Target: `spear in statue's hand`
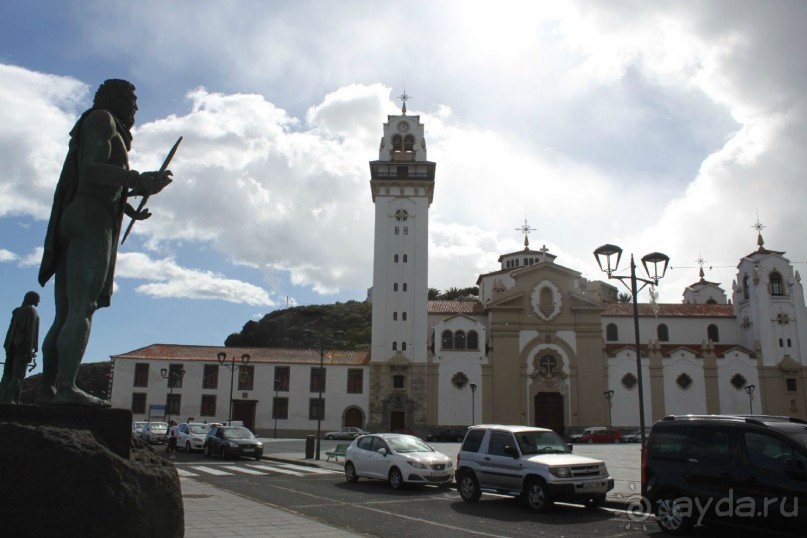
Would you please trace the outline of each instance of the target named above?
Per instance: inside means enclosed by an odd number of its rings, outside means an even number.
[[[162,165],[159,171],[161,173],[165,172],[176,152],[183,138],[184,137],[180,136],[169,152]],[[133,216],[125,232],[121,241],[121,245],[124,243],[130,232],[135,222],[135,218]],[[144,195],[135,213],[139,214],[143,209],[148,200],[149,195]]]

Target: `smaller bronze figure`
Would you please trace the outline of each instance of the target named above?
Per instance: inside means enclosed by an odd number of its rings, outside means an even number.
[[[21,385],[25,375],[26,369],[38,352],[39,328],[39,317],[36,307],[40,301],[40,297],[34,290],[25,294],[22,305],[13,310],[11,322],[4,343],[6,354],[6,360],[2,377],[0,381],[0,403],[20,403]]]

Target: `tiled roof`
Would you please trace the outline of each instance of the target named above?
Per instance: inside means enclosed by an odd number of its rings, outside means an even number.
[[[676,344],[663,343],[659,344],[659,352],[664,357],[669,357],[679,350],[686,350],[701,358],[703,354],[703,344],[685,344],[675,343]],[[718,357],[723,357],[733,350],[738,350],[752,357],[756,356],[752,351],[740,346],[732,344],[718,344],[713,344],[714,354]],[[607,356],[613,356],[624,349],[635,351],[635,344],[619,343],[610,342],[605,344],[605,352]],[[643,357],[647,357],[647,344],[641,344],[640,349]]]
[[[478,301],[457,301],[435,300],[430,300],[428,303],[428,314],[483,314],[484,310],[483,305]]]
[[[664,317],[735,317],[732,305],[728,304],[658,304],[658,313],[654,310],[651,304],[645,303],[638,303],[639,315],[649,317],[653,316]],[[607,305],[605,310],[602,315],[605,316],[633,316],[633,303],[613,303]]]
[[[211,362],[216,362],[218,353],[222,352],[226,353],[228,362],[234,355],[238,362],[243,354],[249,354],[251,363],[309,364],[318,365],[320,361],[319,349],[281,348],[243,348],[216,346],[201,346],[170,344],[152,344],[152,345],[122,354],[112,356],[113,359],[136,360],[173,360]],[[353,350],[326,350],[324,357],[324,365],[365,365],[370,363],[370,350],[357,351]]]

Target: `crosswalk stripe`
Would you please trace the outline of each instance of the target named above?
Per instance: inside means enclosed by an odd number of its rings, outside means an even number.
[[[327,469],[323,469],[315,467],[290,464],[280,463],[279,466],[296,470],[298,470],[314,474],[342,474],[342,471],[339,471]]]
[[[249,466],[259,469],[267,471],[275,472],[283,474],[287,474],[295,476],[304,476],[304,473],[278,467],[266,465],[252,464]]]
[[[227,465],[222,467],[223,468],[237,472],[256,475],[264,475],[267,473],[256,470],[248,468],[250,467],[238,466],[231,466]]]
[[[177,468],[178,475],[181,477],[185,477],[186,478],[199,476],[198,474],[190,472],[186,470],[181,468]]]
[[[198,471],[210,474],[216,476],[231,476],[234,474],[229,472],[219,470],[212,467],[204,466],[192,466],[191,468]]]

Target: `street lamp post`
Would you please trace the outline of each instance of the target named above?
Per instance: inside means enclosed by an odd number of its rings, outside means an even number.
[[[471,382],[470,386],[472,397],[472,418],[471,425],[475,425],[475,393],[477,386],[476,384],[472,383]]]
[[[176,384],[180,384],[180,386],[185,373],[184,369],[180,367],[180,369],[175,371],[171,371],[167,368],[162,368],[160,371],[162,378],[168,380],[169,394],[169,398],[166,406],[168,413],[168,420],[170,423],[171,417],[171,408],[170,406],[172,401],[173,389]]]
[[[617,270],[623,250],[616,245],[606,244],[593,251],[601,270],[607,274],[609,279],[617,279],[630,289],[632,297],[635,339],[637,380],[640,419],[641,451],[643,458],[645,449],[645,415],[641,358],[638,301],[637,296],[639,291],[649,284],[654,287],[665,274],[670,258],[664,254],[657,252],[645,255],[641,260],[649,279],[640,278],[636,276],[636,265],[632,253],[630,259],[630,275],[616,275],[612,274]],[[612,265],[611,258],[616,254],[616,259]],[[642,283],[641,287],[637,287],[638,282]],[[652,274],[651,268],[647,265],[652,263]],[[629,281],[630,287],[624,282]]]
[[[609,418],[608,423],[608,427],[610,431],[612,428],[612,399],[615,393],[615,390],[608,390],[603,393],[605,398],[608,402],[608,416]]]
[[[756,386],[752,384],[750,385],[746,385],[744,388],[749,397],[750,414],[754,415],[753,414],[753,394],[755,390]]]
[[[276,378],[274,381],[274,385],[275,397],[273,404],[274,424],[274,438],[277,439],[277,426],[278,414],[277,409],[278,395],[280,380]]]
[[[246,353],[241,355],[241,364],[236,364],[236,358],[235,354],[231,354],[231,359],[229,365],[227,362],[227,356],[225,352],[219,352],[217,356],[219,364],[228,368],[231,372],[231,382],[229,402],[229,410],[228,425],[232,426],[233,402],[233,390],[234,372],[237,368],[239,371],[248,365],[251,357]]]

